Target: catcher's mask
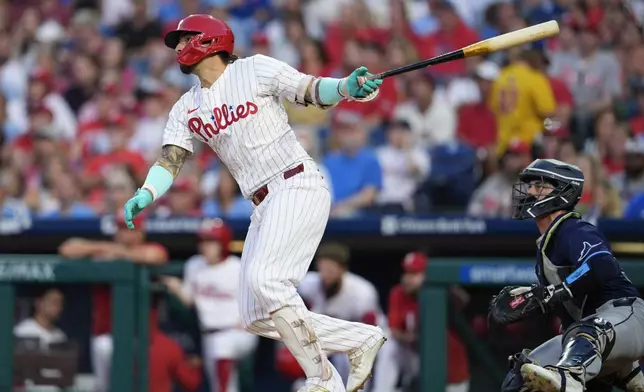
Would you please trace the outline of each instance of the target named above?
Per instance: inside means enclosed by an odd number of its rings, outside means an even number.
[[[513,214],[512,218],[520,220],[540,217],[556,211],[572,211],[580,199],[583,190],[584,178],[583,172],[577,166],[553,159],[538,159],[533,162],[519,174],[517,182],[513,185]]]

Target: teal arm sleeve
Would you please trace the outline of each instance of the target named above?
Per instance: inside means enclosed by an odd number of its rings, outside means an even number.
[[[325,105],[333,105],[338,103],[345,98],[339,93],[342,89],[341,83],[345,83],[345,79],[325,78],[321,78],[317,87],[319,96],[319,100]]]
[[[142,188],[149,190],[153,197],[153,200],[155,200],[162,196],[168,191],[172,184],[174,180],[174,178],[170,172],[164,168],[157,165],[155,165],[150,168],[144,184]]]

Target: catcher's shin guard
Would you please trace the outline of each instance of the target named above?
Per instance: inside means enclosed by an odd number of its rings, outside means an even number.
[[[562,340],[563,348],[563,352],[559,361],[555,366],[566,370],[583,382],[590,380],[600,372],[603,360],[607,358],[611,351],[615,341],[615,333],[613,327],[609,322],[599,318],[595,318],[591,320],[585,320],[572,324],[566,331]]]
[[[523,392],[528,390],[524,386],[524,381],[521,375],[520,369],[525,364],[535,363],[528,357],[532,350],[525,349],[518,353],[511,355],[508,359],[510,369],[503,382],[501,388],[501,392]]]

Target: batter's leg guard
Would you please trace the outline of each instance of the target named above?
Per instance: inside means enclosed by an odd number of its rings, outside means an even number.
[[[271,316],[276,328],[284,343],[303,369],[308,379],[319,379],[322,381],[328,381],[333,375],[331,366],[318,341],[310,321],[305,319],[305,317],[300,315],[291,307],[287,306],[274,312]]]
[[[615,342],[615,332],[613,326],[607,321],[597,317],[592,319],[580,321],[571,325],[566,331],[562,340],[563,347],[563,352],[559,361],[555,367],[564,369],[577,378],[583,383],[590,380],[599,374],[603,362],[608,356]]]

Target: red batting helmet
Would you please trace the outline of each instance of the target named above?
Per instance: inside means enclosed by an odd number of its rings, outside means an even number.
[[[195,14],[187,17],[180,21],[176,29],[166,33],[164,41],[166,46],[175,49],[179,42],[182,33],[197,33],[181,51],[178,56],[178,62],[183,65],[188,66],[193,66],[206,57],[219,52],[226,52],[233,55],[234,45],[234,34],[228,25],[223,21],[206,14]]]
[[[230,243],[233,239],[233,231],[220,219],[212,219],[210,220],[205,220],[197,233],[200,240],[213,240],[219,242],[222,248],[222,257],[228,257],[230,249]]]

